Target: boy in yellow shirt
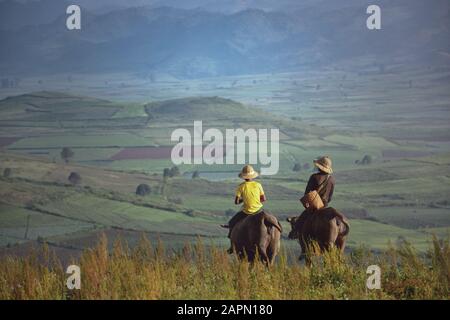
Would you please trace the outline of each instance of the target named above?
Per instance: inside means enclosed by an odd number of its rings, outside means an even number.
[[[240,173],[239,177],[245,180],[244,182],[239,185],[236,191],[235,198],[235,204],[237,205],[243,203],[241,210],[235,215],[231,219],[227,225],[221,225],[226,228],[229,228],[229,232],[228,237],[230,238],[231,233],[232,229],[239,221],[243,219],[249,215],[257,214],[263,211],[263,206],[262,202],[266,201],[265,194],[261,184],[257,181],[253,181],[258,175],[251,165],[245,165]],[[228,249],[229,254],[233,252],[232,248]]]

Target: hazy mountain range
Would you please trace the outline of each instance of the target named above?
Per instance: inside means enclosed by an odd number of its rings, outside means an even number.
[[[68,31],[65,26],[67,2],[59,0],[21,1],[8,0],[0,2],[0,73],[5,74],[34,74],[72,72],[157,72],[168,73],[178,77],[193,78],[207,76],[270,72],[290,71],[314,67],[320,67],[355,61],[369,61],[373,64],[385,64],[400,63],[450,64],[450,4],[448,0],[413,0],[377,1],[382,9],[382,31],[369,31],[366,27],[366,8],[370,1],[351,0],[339,2],[329,0],[307,1],[236,1],[200,0],[178,1],[129,1],[126,6],[120,1],[78,1],[82,6],[82,31]]]

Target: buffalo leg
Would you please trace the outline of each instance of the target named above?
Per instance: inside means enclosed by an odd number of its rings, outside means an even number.
[[[277,246],[276,241],[272,240],[269,244],[269,245],[267,249],[267,255],[269,260],[269,264],[272,265],[275,259],[275,257],[277,254],[278,249]]]
[[[260,244],[257,248],[258,253],[259,257],[263,263],[267,265],[269,264],[269,260],[268,256],[266,252],[266,246],[262,244]]]
[[[345,253],[344,252],[345,247],[346,243],[346,238],[342,236],[338,236],[335,243],[336,243],[336,247],[339,249],[341,254]]]

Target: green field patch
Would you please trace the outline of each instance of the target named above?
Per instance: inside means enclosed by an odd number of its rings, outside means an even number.
[[[211,227],[211,220],[203,217],[191,217],[182,213],[169,211],[134,205],[130,203],[111,200],[83,194],[77,194],[63,199],[50,202],[44,205],[38,205],[39,209],[52,212],[57,212],[67,217],[99,224],[106,226],[112,226],[121,228],[147,231],[174,232],[177,230],[181,233],[193,234],[198,233],[212,232]]]
[[[438,238],[447,239],[450,237],[450,228],[448,227],[439,227],[435,228],[424,228],[420,230],[431,235],[434,235],[438,237]]]
[[[318,137],[312,137],[306,140],[293,140],[285,141],[284,143],[298,146],[302,148],[315,148],[332,147],[343,148],[345,147],[340,144],[339,144],[321,139],[316,138]]]
[[[422,250],[426,250],[431,239],[430,235],[424,233],[419,231],[405,229],[390,225],[366,220],[352,219],[350,222],[350,233],[348,237],[348,244],[352,246],[357,246],[363,244],[375,249],[387,249],[389,240],[394,245],[397,241],[401,241],[405,240],[409,242],[418,249]]]
[[[417,198],[423,198],[427,195],[433,194],[434,200],[450,193],[450,187],[449,178],[440,176],[442,177],[417,178],[393,180],[391,181],[373,181],[365,183],[361,183],[347,184],[346,187],[347,191],[350,191],[359,195],[370,196],[382,195],[389,196],[401,195],[411,198],[417,196]],[[435,187],[439,184],[439,188]]]
[[[7,242],[11,244],[14,243],[27,240],[35,240],[39,237],[44,238],[71,233],[76,231],[92,229],[92,225],[88,223],[63,218],[44,214],[35,211],[0,203],[0,239],[7,237]],[[27,230],[27,220],[28,222],[28,233]],[[27,238],[25,240],[25,234],[27,234]],[[6,240],[1,241],[5,242]]]
[[[356,147],[361,150],[377,150],[383,148],[394,147],[398,146],[382,137],[364,136],[353,136],[335,135],[325,136],[324,140],[327,141],[347,145],[351,145]]]
[[[150,146],[154,145],[153,141],[149,138],[145,138],[137,136],[136,135],[124,132],[124,133],[96,134],[76,135],[69,134],[65,135],[48,135],[36,137],[25,138],[18,141],[9,146],[9,149],[24,148],[36,149],[39,148],[51,148],[74,147],[82,148],[85,147],[116,147],[139,146]]]
[[[367,208],[371,215],[384,222],[404,228],[416,229],[420,228],[441,227],[450,227],[450,208],[434,208],[412,207],[378,207],[374,208]]]

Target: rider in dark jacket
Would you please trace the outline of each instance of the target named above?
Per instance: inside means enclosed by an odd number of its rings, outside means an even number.
[[[324,156],[317,159],[313,161],[315,166],[318,170],[318,172],[311,175],[309,179],[308,183],[306,187],[305,194],[306,194],[314,190],[318,190],[321,185],[325,183],[321,189],[319,193],[325,207],[327,207],[331,200],[333,195],[335,183],[335,179],[332,175],[333,172],[332,167],[332,161],[328,156]],[[305,210],[300,216],[297,222],[298,226],[303,223],[310,213],[312,214],[310,210]]]

